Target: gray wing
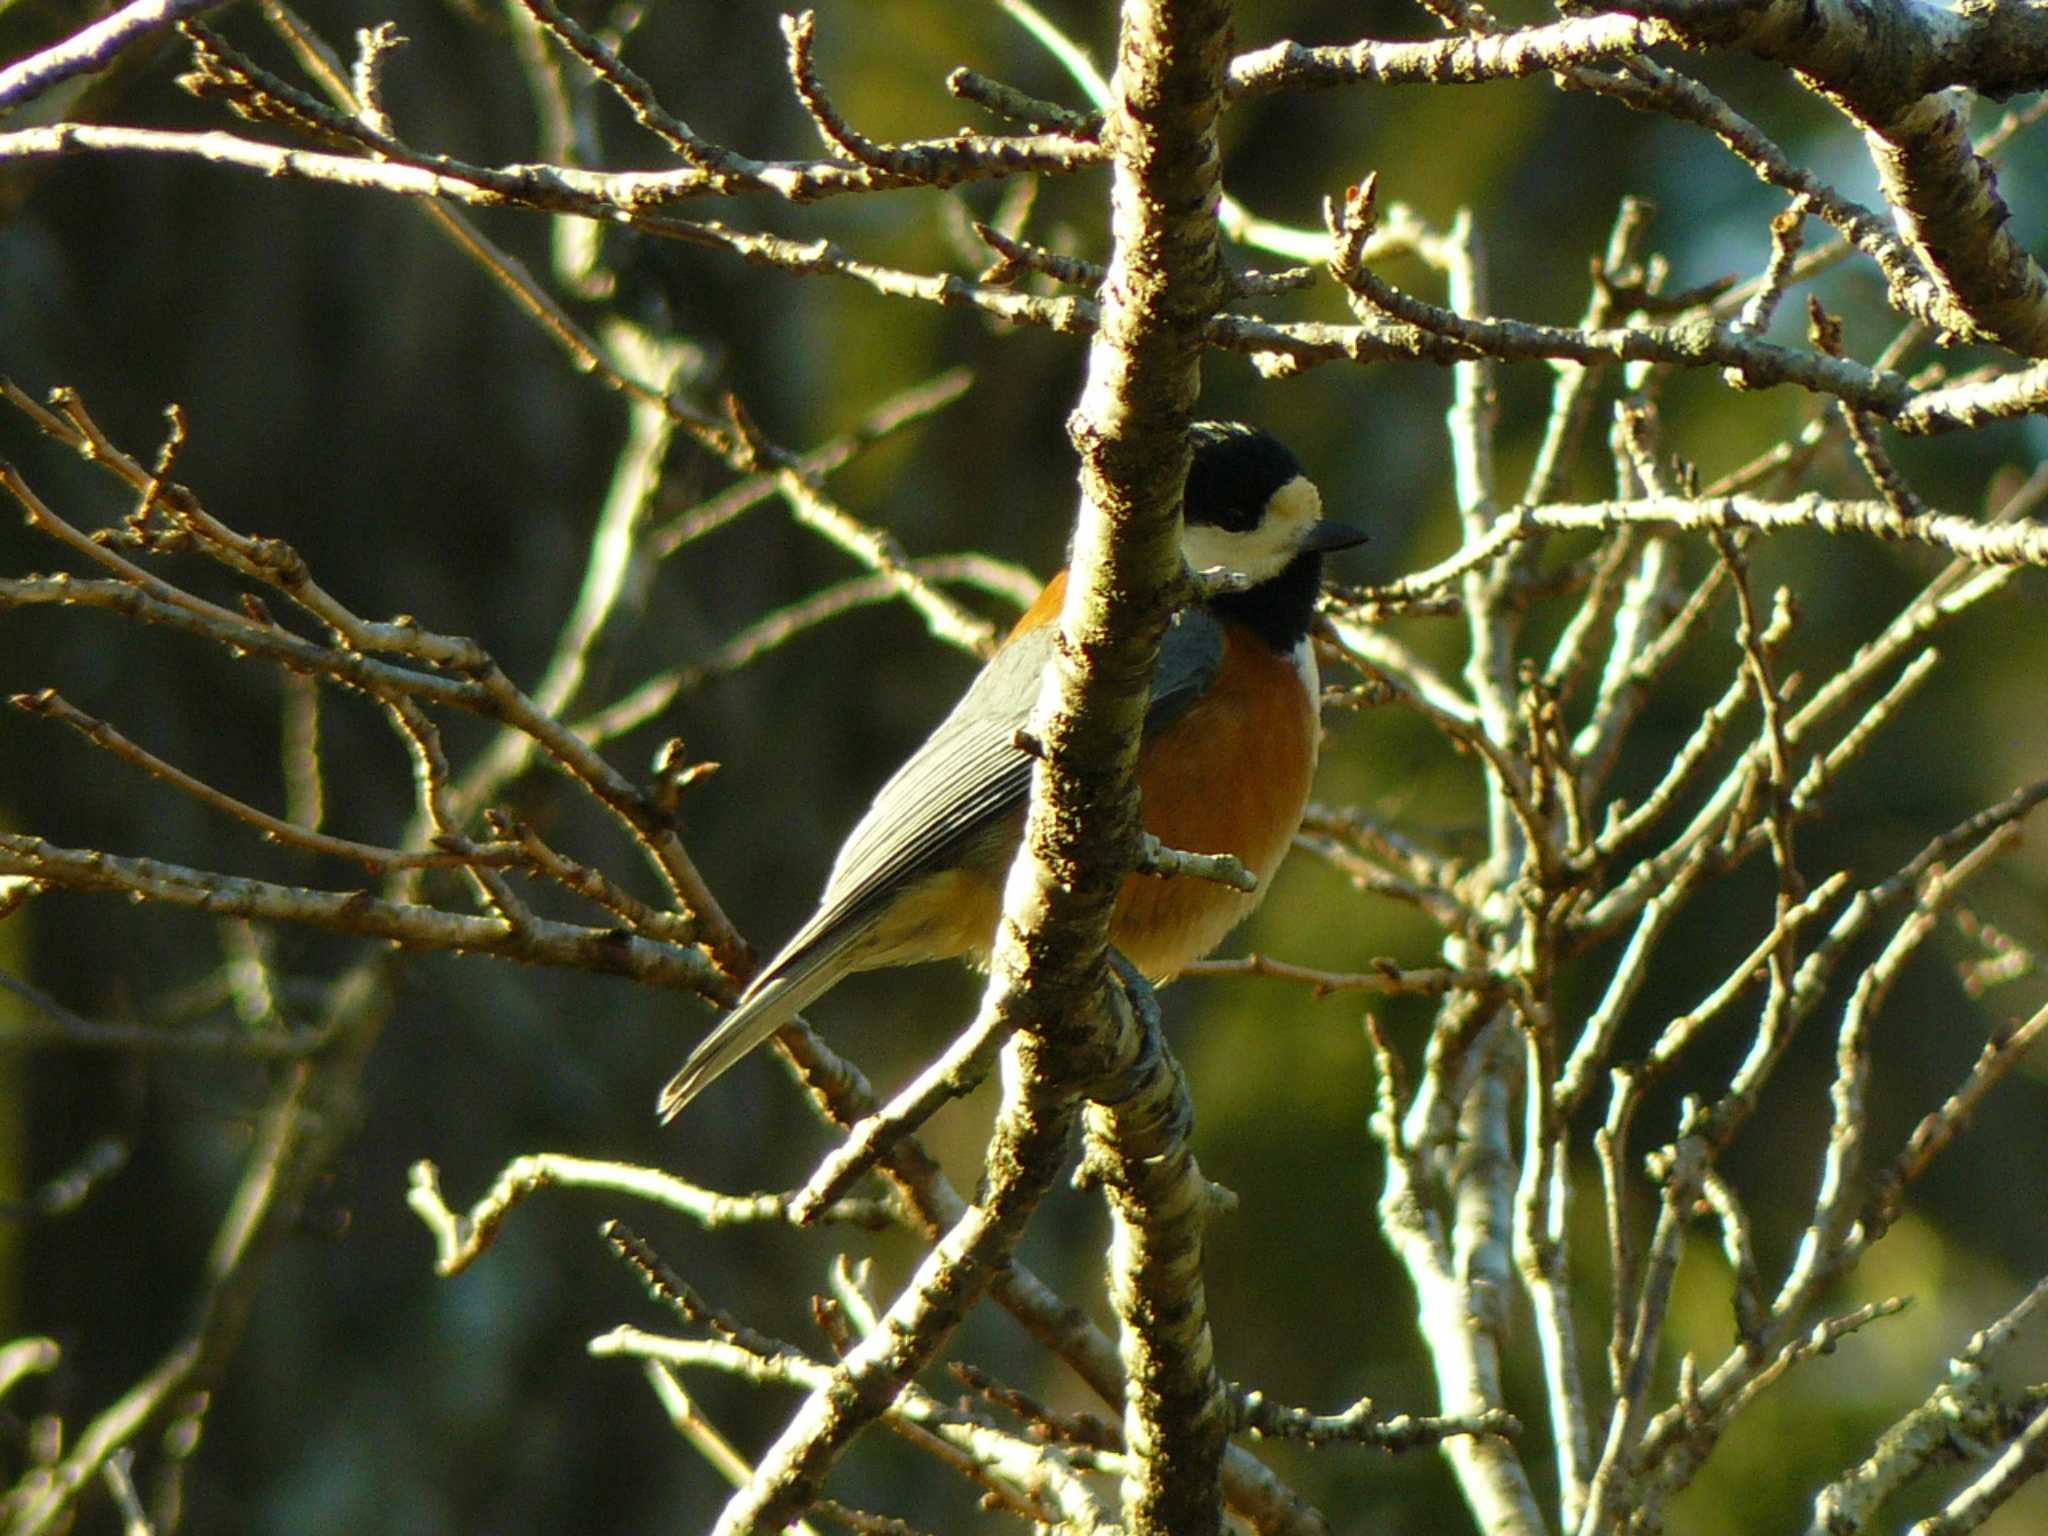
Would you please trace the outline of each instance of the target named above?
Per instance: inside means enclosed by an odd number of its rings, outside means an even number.
[[[942,723],[882,788],[840,852],[815,915],[780,953],[762,980],[815,944],[832,947],[836,932],[865,928],[895,891],[921,875],[953,867],[964,846],[1021,809],[1028,796],[1031,758],[1015,744],[1037,700],[1039,678],[1052,652],[1055,632],[1050,625],[1012,640],[992,659]],[[1223,650],[1222,628],[1205,611],[1191,608],[1177,615],[1163,640],[1144,729],[1150,733],[1178,716],[1206,691],[1220,667]]]

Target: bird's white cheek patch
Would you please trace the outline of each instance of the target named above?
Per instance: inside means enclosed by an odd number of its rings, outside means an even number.
[[[1321,517],[1321,500],[1317,488],[1307,478],[1298,476],[1273,493],[1256,527],[1235,533],[1210,525],[1190,525],[1184,530],[1183,549],[1188,565],[1197,571],[1219,567],[1242,574],[1255,584],[1278,574],[1293,560],[1306,536]]]

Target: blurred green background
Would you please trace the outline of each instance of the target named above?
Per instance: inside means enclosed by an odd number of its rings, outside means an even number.
[[[709,1235],[610,1199],[555,1193],[523,1210],[473,1272],[444,1283],[402,1198],[407,1165],[431,1157],[459,1205],[523,1151],[641,1160],[737,1191],[798,1183],[825,1144],[770,1061],[751,1060],[668,1132],[652,1124],[653,1092],[707,1020],[703,1009],[622,984],[441,957],[414,962],[366,1083],[365,1127],[273,1270],[192,1472],[188,1530],[300,1535],[701,1529],[724,1498],[719,1476],[675,1440],[631,1367],[586,1358],[585,1341],[619,1321],[663,1324],[593,1234],[623,1213],[712,1299],[799,1340],[832,1254],[873,1252],[888,1285],[915,1259],[903,1241],[742,1230]],[[473,635],[530,683],[572,599],[625,414],[403,203],[179,163],[85,157],[0,174],[0,367],[30,390],[72,384],[120,441],[146,451],[174,400],[192,423],[178,473],[230,524],[287,538],[356,610]],[[1083,344],[630,235],[608,236],[622,310],[701,345],[705,400],[733,389],[776,440],[802,448],[848,427],[883,396],[961,364],[978,378],[967,399],[834,479],[835,494],[920,554],[978,547],[1046,573],[1060,562],[1074,491],[1063,426],[1085,362]],[[1243,1198],[1214,1234],[1208,1289],[1222,1370],[1276,1398],[1333,1412],[1369,1392],[1391,1413],[1436,1407],[1406,1282],[1373,1224],[1381,1173],[1364,1125],[1375,1087],[1356,1002],[1238,980],[1181,984],[1166,995],[1169,1029],[1194,1084],[1203,1170]],[[1535,80],[1471,89],[1348,91],[1256,102],[1226,119],[1227,184],[1259,214],[1301,226],[1366,171],[1435,224],[1470,206],[1489,253],[1496,312],[1569,324],[1623,194],[1648,196],[1674,287],[1761,268],[1779,198],[1700,133]],[[184,1318],[264,1085],[249,1065],[54,1052],[3,1059],[0,1174],[19,1193],[114,1136],[133,1158],[73,1216],[0,1229],[0,1331],[57,1337],[65,1364],[7,1399],[13,1466],[31,1412],[84,1422],[158,1357]],[[2039,1063],[1994,1097],[1839,1303],[1910,1292],[1914,1308],[1799,1373],[1745,1417],[1668,1528],[1739,1535],[1803,1527],[1811,1494],[1933,1385],[1944,1360],[2048,1267],[2048,1093]],[[686,803],[689,846],[745,932],[770,944],[806,913],[840,834],[973,671],[899,606],[859,611],[690,696],[611,754],[636,774],[668,735],[726,766]],[[2033,577],[1950,632],[1943,671],[1802,842],[1811,869],[1880,878],[1930,836],[2048,763],[2040,582]],[[1339,575],[1385,578],[1454,547],[1441,370],[1327,368],[1275,383],[1222,355],[1209,362],[1204,409],[1278,430],[1313,469],[1333,509],[1376,533]],[[0,691],[53,686],[171,760],[261,804],[280,805],[281,686],[268,671],[95,614],[42,611],[0,619]],[[62,842],[339,886],[354,874],[277,851],[45,724],[0,714],[0,822]],[[820,61],[841,108],[875,138],[987,124],[941,85],[957,64],[1078,105],[1057,68],[994,5],[822,0]],[[494,163],[539,153],[503,17],[459,3],[393,11],[315,0],[305,14],[345,54],[353,29],[392,17],[410,42],[387,66],[387,107],[411,144]],[[747,622],[852,570],[771,504],[666,563],[593,698],[701,653]],[[223,963],[212,925],[107,899],[49,895],[0,928],[0,963],[94,1017],[135,1018]],[[785,83],[774,7],[672,0],[642,17],[627,56],[699,132],[763,158],[818,153]],[[1877,1147],[1890,1148],[1959,1078],[1993,1026],[2038,1004],[2038,984],[1964,999],[1948,932],[1908,974],[1878,1031]],[[1463,853],[1484,835],[1477,771],[1410,718],[1335,715],[1320,793]],[[1804,616],[1786,664],[1821,677],[1937,567],[1925,552],[1785,537],[1757,552],[1758,587],[1791,582]],[[1823,1010],[1726,1166],[1756,1215],[1767,1274],[1790,1257],[1824,1135],[1833,1010]],[[716,215],[924,270],[971,271],[959,215],[991,216],[997,187],[787,205],[751,198]],[[1316,966],[1429,962],[1433,935],[1411,915],[1296,857],[1252,928],[1231,942]],[[1437,1457],[1263,1450],[1344,1532],[1446,1533],[1468,1528]],[[896,1083],[972,1006],[974,978],[940,967],[849,982],[815,1016],[881,1083]],[[361,701],[328,696],[329,829],[393,839],[409,814],[405,762]],[[1742,395],[1703,375],[1667,392],[1668,441],[1712,478],[1799,426],[1814,407],[1789,391]],[[1703,59],[1701,74],[1851,196],[1876,196],[1860,141],[1835,115],[1760,66]],[[1633,1013],[1632,1047],[1753,944],[1771,898],[1760,872],[1705,900]],[[936,1530],[994,1528],[963,1483],[876,1435],[834,1477],[838,1496]],[[2033,422],[1898,448],[1919,489],[1946,510],[1975,512],[2001,466],[2033,468],[2045,435]],[[1418,9],[1328,2],[1239,6],[1240,45],[1436,35]],[[1638,727],[1618,783],[1649,783],[1727,677],[1736,654],[1723,631],[1704,641]],[[1103,1222],[1094,1199],[1061,1192],[1038,1219],[1023,1256],[1099,1318]],[[224,116],[177,92],[178,48],[106,80],[76,110],[127,123],[219,127]],[[1703,1230],[1682,1272],[1672,1345],[1717,1360],[1733,1339],[1724,1264]],[[61,509],[97,523],[126,510],[106,485],[5,415],[0,446]],[[1003,1316],[979,1313],[955,1348],[1058,1405],[1083,1400]],[[1974,906],[2027,944],[2048,942],[2038,841],[1982,881]],[[1028,234],[1100,258],[1104,174],[1041,187]],[[1520,484],[1540,433],[1550,372],[1532,364],[1501,376],[1503,483]],[[1893,334],[1873,273],[1851,263],[1817,286],[1866,360]],[[689,1384],[744,1452],[766,1445],[791,1401],[702,1377]],[[528,779],[513,799],[582,856],[632,868],[558,785]],[[2038,245],[2048,207],[2042,143],[2020,141],[2000,172],[2022,238]],[[1511,1377],[1533,1475],[1551,1488],[1531,1329],[1517,1314]],[[16,57],[84,19],[51,0],[0,7],[0,56]],[[958,1184],[974,1184],[987,1091],[931,1128]],[[484,229],[543,273],[550,229],[538,216],[484,213]],[[331,975],[353,947],[287,931],[275,953],[289,975]],[[676,511],[725,483],[716,466],[679,448],[663,495]],[[607,166],[661,166],[661,152],[601,103]],[[1107,62],[1112,8],[1067,2],[1046,9]],[[56,550],[4,519],[0,570],[51,569]],[[1591,1184],[1576,1224],[1589,1305],[1604,1297]],[[1678,1090],[1724,1077],[1742,1042],[1724,1029]],[[1454,668],[1453,626],[1415,619],[1402,636]],[[2040,1491],[1986,1528],[2003,1536],[2048,1528]],[[1567,1004],[1597,997],[1611,951],[1565,979]],[[1329,283],[1269,312],[1342,318]],[[224,30],[282,68],[256,18],[229,12]],[[1420,1044],[1423,1007],[1380,1009],[1396,1041]],[[1597,428],[1576,492],[1609,490]],[[1811,483],[1864,495],[1838,454]],[[1430,274],[1400,261],[1386,275],[1440,298]],[[1638,1129],[1644,1148],[1670,1132],[1662,1098]],[[80,1529],[117,1528],[97,1498]]]

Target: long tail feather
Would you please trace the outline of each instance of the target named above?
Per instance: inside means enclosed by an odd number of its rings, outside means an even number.
[[[808,953],[779,955],[762,973],[737,1006],[696,1047],[682,1067],[663,1088],[658,1101],[658,1115],[663,1124],[673,1119],[699,1092],[796,1017],[801,1010],[838,982],[850,968],[846,957],[863,930],[856,930],[823,947],[813,944]]]

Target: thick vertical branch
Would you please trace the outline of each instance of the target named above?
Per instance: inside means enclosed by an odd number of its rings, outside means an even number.
[[[1057,869],[1122,874],[1136,829],[1135,754],[1153,663],[1179,575],[1178,511],[1205,327],[1224,296],[1215,214],[1222,188],[1215,127],[1229,54],[1230,7],[1215,0],[1132,0],[1124,9],[1106,138],[1114,156],[1111,265],[1101,292],[1101,321],[1072,435],[1082,454],[1084,496],[1057,671],[1061,700],[1071,702],[1072,736],[1045,738],[1054,751],[1041,775],[1027,842],[1040,884]],[[1089,1118],[1091,1163],[1102,1173],[1113,1222],[1111,1295],[1118,1312],[1127,1374],[1125,1512],[1132,1532],[1198,1533],[1220,1529],[1219,1471],[1227,1437],[1226,1405],[1214,1362],[1199,1276],[1209,1193],[1184,1140],[1192,1117],[1181,1077],[1153,1029],[1130,1078],[1097,1097]],[[1090,932],[1099,935],[1117,886],[1113,878],[1089,894]],[[1095,818],[1093,849],[1082,807],[1108,803],[1120,814]],[[1101,780],[1060,772],[1070,763],[1107,769]]]
[[[1402,1131],[1400,1116],[1384,1091],[1373,1129],[1387,1152],[1387,1177],[1379,1203],[1379,1223],[1410,1277],[1418,1298],[1417,1327],[1426,1341],[1445,1413],[1493,1410],[1504,1401],[1497,1337],[1474,1313],[1467,1284],[1456,1268],[1451,1242],[1429,1198],[1430,1174]],[[1497,1436],[1449,1438],[1442,1443],[1479,1530],[1487,1536],[1542,1536],[1546,1526],[1513,1445]]]
[[[1463,582],[1470,647],[1464,674],[1487,734],[1497,744],[1506,747],[1515,739],[1513,656],[1517,613],[1504,599],[1514,562],[1498,562],[1470,571]],[[1452,367],[1453,399],[1447,417],[1460,521],[1468,544],[1486,538],[1499,512],[1494,459],[1494,421],[1497,410],[1494,364],[1482,357]],[[1446,243],[1451,308],[1461,314],[1484,314],[1487,306],[1483,252],[1468,209],[1461,212]],[[1520,845],[1506,787],[1496,775],[1488,775],[1490,847],[1500,889],[1511,883]]]
[[[1012,1253],[1025,1221],[1057,1173],[1081,1096],[1158,1104],[1169,1059],[1143,1048],[1129,1011],[1105,1007],[1107,928],[1115,893],[1138,853],[1135,759],[1153,665],[1181,576],[1177,518],[1205,326],[1223,294],[1214,215],[1219,183],[1214,126],[1227,56],[1227,5],[1130,3],[1125,12],[1107,136],[1116,156],[1110,265],[1086,388],[1070,429],[1082,457],[1082,502],[1061,635],[1031,727],[1040,751],[1022,848],[1011,871],[984,1010],[1020,1029],[1005,1055],[1005,1093],[990,1151],[988,1189],[930,1256],[883,1321],[803,1406],[719,1522],[721,1534],[778,1526],[806,1506],[846,1447],[933,1357]],[[1198,1262],[1203,1201],[1158,1188],[1148,1172],[1145,1201],[1116,1200],[1124,1314],[1130,1529],[1196,1532],[1221,1528],[1218,1474],[1227,1428],[1200,1307],[1185,1304],[1190,1254]],[[1106,1136],[1105,1159],[1155,1158],[1201,1188],[1191,1158],[1171,1156],[1185,1113],[1156,1119],[1135,1155]]]
[[[1135,1532],[1213,1532],[1220,1529],[1219,1477],[1228,1430],[1228,1405],[1214,1361],[1202,1276],[1203,1237],[1214,1199],[1187,1143],[1193,1112],[1182,1073],[1165,1048],[1150,991],[1137,983],[1146,1050],[1132,1072],[1133,1090],[1125,1097],[1091,1103],[1087,1118],[1089,1169],[1100,1181],[1113,1221],[1108,1292],[1121,1324],[1121,1350],[1127,1373],[1125,1435],[1130,1460],[1123,1489],[1129,1529]]]
[[[1480,1414],[1504,1406],[1500,1359],[1510,1293],[1515,1169],[1509,1114],[1519,1055],[1505,1010],[1476,1023],[1459,1003],[1441,1012],[1431,1046],[1432,1065],[1409,1116],[1411,1141],[1439,1155],[1407,1164],[1391,1156],[1380,1221],[1421,1298],[1419,1324],[1435,1366],[1442,1410],[1449,1415]],[[1463,935],[1447,939],[1445,957],[1457,965],[1483,964],[1513,952],[1526,915],[1513,910],[1511,895],[1541,833],[1516,807],[1527,802],[1526,789],[1512,782],[1520,749],[1514,655],[1518,613],[1509,598],[1513,561],[1467,572],[1463,587],[1469,648],[1464,673],[1488,761],[1490,917],[1501,926],[1486,957]],[[1447,420],[1461,525],[1468,543],[1486,540],[1499,516],[1494,457],[1495,396],[1492,364],[1478,359],[1456,364]],[[1540,1532],[1543,1521],[1515,1447],[1495,1436],[1449,1438],[1440,1445],[1482,1530],[1493,1536]],[[1483,255],[1468,213],[1461,215],[1447,244],[1451,307],[1462,314],[1483,313],[1486,306]],[[1450,1230],[1424,1239],[1439,1217],[1416,1210],[1416,1175],[1427,1167]]]

